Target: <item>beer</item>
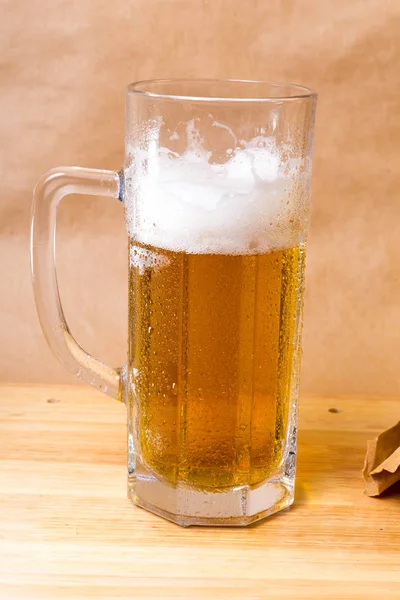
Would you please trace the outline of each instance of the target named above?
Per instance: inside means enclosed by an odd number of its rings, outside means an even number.
[[[259,253],[207,253],[204,247],[201,253],[170,250],[130,240],[129,372],[132,382],[129,401],[135,405],[139,447],[137,451],[146,467],[157,477],[173,485],[179,481],[206,490],[215,490],[247,484],[255,485],[271,477],[283,463],[288,431],[288,417],[297,379],[300,356],[300,331],[304,273],[305,248],[303,244]]]
[[[35,189],[32,217],[32,273],[38,312],[46,336],[54,353],[75,375],[127,404],[128,494],[134,504],[181,525],[246,525],[291,505],[294,498],[296,451],[298,381],[305,250],[309,221],[312,145],[316,94],[302,86],[254,81],[163,80],[133,83],[127,90],[125,151],[124,166],[119,172],[61,166],[42,177]],[[60,305],[54,261],[56,207],[70,191],[116,198],[122,202],[129,243],[129,346],[127,363],[116,370],[85,352],[71,336]]]
[[[155,154],[130,145],[131,174],[127,179],[127,196],[133,200],[125,206],[130,243],[129,326],[129,399],[132,488],[140,481],[139,496],[151,504],[158,504],[156,486],[160,480],[172,489],[179,483],[204,492],[228,492],[242,486],[251,487],[280,481],[286,472],[290,486],[294,476],[294,463],[289,454],[292,442],[300,348],[299,330],[302,304],[305,248],[304,243],[308,220],[308,197],[301,175],[305,167],[301,157],[287,159],[285,147],[279,152],[274,140],[259,135],[247,141],[238,141],[232,131],[226,133],[231,143],[236,138],[236,147],[225,154],[209,154],[196,121],[192,120],[186,126],[186,149],[180,154],[168,146]],[[153,491],[144,492],[142,482],[156,481]],[[221,123],[212,121],[211,128],[221,128]]]

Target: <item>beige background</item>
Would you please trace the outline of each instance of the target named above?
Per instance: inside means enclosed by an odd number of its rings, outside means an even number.
[[[35,312],[29,274],[29,228],[31,191],[40,174],[58,163],[119,169],[123,159],[124,113],[124,87],[133,80],[157,77],[224,77],[287,80],[312,86],[319,92],[315,152],[314,203],[308,258],[302,390],[312,392],[400,393],[400,211],[399,200],[400,178],[400,1],[392,0],[30,0],[0,2],[1,53],[0,92],[1,168],[0,355],[0,379],[18,381],[72,381],[72,377],[53,359],[42,337]],[[85,348],[115,365],[123,363],[126,352],[126,240],[122,210],[116,201],[82,198],[68,198],[60,210],[58,253],[60,288],[72,331]]]

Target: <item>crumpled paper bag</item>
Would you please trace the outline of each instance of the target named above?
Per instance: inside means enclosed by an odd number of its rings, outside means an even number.
[[[400,480],[400,421],[395,426],[383,432],[374,440],[368,441],[367,452],[364,465],[363,475],[365,483],[365,491],[368,496],[378,496],[395,483]]]

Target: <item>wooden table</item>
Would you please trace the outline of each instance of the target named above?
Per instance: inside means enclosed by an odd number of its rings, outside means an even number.
[[[289,510],[249,528],[181,528],[132,506],[126,497],[125,436],[125,407],[87,387],[61,387],[1,385],[0,391],[0,596],[2,600],[111,599],[230,599],[251,600],[280,598],[302,600],[400,598],[400,487],[378,500],[365,497],[360,473],[367,440],[399,419],[400,404],[397,398],[314,397],[301,400],[297,495],[295,505]],[[331,407],[342,412],[330,412]]]

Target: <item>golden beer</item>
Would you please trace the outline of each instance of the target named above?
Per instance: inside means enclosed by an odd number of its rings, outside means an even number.
[[[73,374],[127,405],[127,442],[128,494],[134,504],[181,525],[247,525],[292,505],[294,498],[296,455],[298,383],[306,239],[309,225],[312,152],[316,94],[308,88],[287,83],[223,80],[156,80],[131,84],[126,91],[125,163],[120,171],[61,167],[51,170],[38,181],[34,195],[31,248],[33,284],[41,324],[52,351]],[[57,207],[64,196],[71,194],[103,195],[122,202],[129,243],[129,343],[127,363],[116,369],[90,355],[73,339],[61,309],[54,258]]]
[[[257,484],[267,479],[282,466],[287,441],[290,406],[296,388],[300,358],[300,334],[304,276],[305,245],[258,254],[201,254],[172,251],[130,241],[129,372],[133,374],[129,402],[134,403],[137,422],[139,453],[142,461],[155,476],[173,485],[179,481],[206,490],[215,490],[236,486]]]

